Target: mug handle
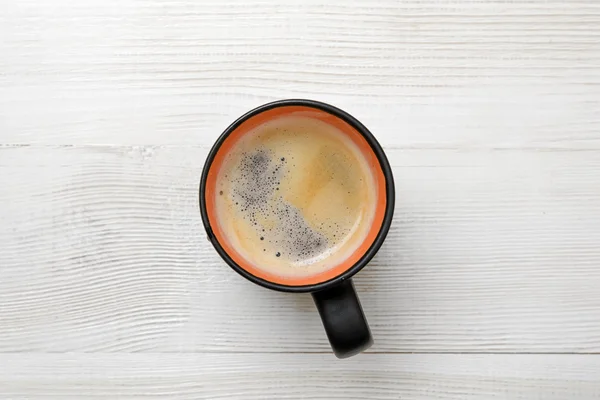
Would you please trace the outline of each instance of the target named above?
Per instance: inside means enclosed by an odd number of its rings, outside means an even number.
[[[347,279],[339,284],[324,290],[311,293],[322,320],[328,338],[335,355],[339,358],[347,358],[357,354],[369,348],[374,342],[366,319],[351,279]]]

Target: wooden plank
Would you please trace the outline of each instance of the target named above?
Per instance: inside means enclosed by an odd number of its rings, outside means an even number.
[[[379,354],[363,355],[343,361],[336,361],[332,355],[316,354],[75,354],[0,354],[0,394],[1,398],[60,399],[82,398],[91,399],[110,399],[119,398],[142,399],[158,398],[191,399],[355,399],[512,399],[517,398],[555,400],[590,400],[600,398],[600,357],[573,355],[419,355]]]
[[[366,0],[338,3],[250,0],[221,2],[113,0],[84,2],[29,0],[3,4],[0,20],[0,143],[23,144],[209,144],[237,116],[264,102],[282,98],[307,97],[328,101],[350,111],[372,129],[387,146],[435,147],[503,147],[600,148],[598,133],[600,101],[600,6],[596,0],[579,1],[439,2],[381,0],[376,3]]]
[[[329,348],[310,296],[275,293],[252,285],[227,268],[205,239],[197,205],[197,184],[207,148],[190,147],[33,146],[0,148],[0,352],[126,351],[165,352],[224,351],[261,352],[328,352]],[[398,201],[394,223],[387,242],[372,263],[355,278],[376,342],[372,352],[600,352],[600,230],[600,158],[597,151],[425,151],[387,149],[396,176]]]

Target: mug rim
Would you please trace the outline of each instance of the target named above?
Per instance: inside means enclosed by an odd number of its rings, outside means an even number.
[[[381,146],[369,130],[360,122],[350,114],[332,105],[315,100],[301,99],[288,99],[270,102],[257,107],[245,113],[226,128],[213,145],[205,161],[201,177],[199,189],[199,203],[202,220],[209,240],[222,259],[234,270],[245,278],[254,283],[269,289],[285,292],[313,292],[323,290],[349,279],[366,266],[378,251],[386,238],[392,222],[395,203],[395,187],[391,167]],[[367,142],[376,156],[382,170],[385,179],[386,197],[386,207],[383,220],[375,239],[371,245],[355,264],[340,274],[326,281],[305,285],[288,285],[272,282],[254,275],[243,268],[235,262],[223,248],[214,234],[208,216],[205,197],[208,173],[216,155],[227,137],[239,127],[245,121],[259,114],[275,108],[288,106],[303,106],[323,111],[346,122],[360,134]]]

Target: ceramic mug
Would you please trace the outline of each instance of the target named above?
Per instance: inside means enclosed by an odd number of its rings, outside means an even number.
[[[311,293],[323,323],[328,339],[337,358],[346,358],[361,352],[371,346],[373,341],[369,327],[351,279],[360,270],[367,265],[382,245],[392,223],[395,199],[394,184],[392,170],[381,146],[365,126],[349,114],[335,107],[318,101],[290,99],[268,103],[246,113],[229,126],[218,139],[212,148],[205,163],[201,178],[199,192],[200,211],[208,238],[218,253],[231,268],[250,281],[272,290],[297,293],[307,292]],[[215,159],[222,159],[229,146],[223,146],[259,124],[285,114],[303,112],[333,125],[344,133],[352,136],[364,150],[368,152],[378,179],[378,202],[376,214],[368,235],[355,257],[345,264],[328,271],[309,281],[287,281],[263,274],[259,271],[248,266],[224,243],[223,235],[219,234],[213,210],[214,200],[211,196],[216,196],[215,177]]]

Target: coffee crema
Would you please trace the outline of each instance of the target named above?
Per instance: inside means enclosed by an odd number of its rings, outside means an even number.
[[[372,169],[356,144],[336,127],[318,119],[302,116],[283,116],[264,123],[245,133],[228,152],[217,175],[215,198],[217,222],[229,243],[248,263],[268,273],[284,277],[307,277],[333,268],[346,260],[365,240],[372,225],[377,206],[377,190]]]

